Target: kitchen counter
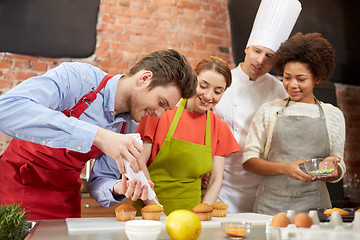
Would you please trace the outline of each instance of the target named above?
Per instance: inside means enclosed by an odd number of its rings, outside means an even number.
[[[43,240],[47,239],[76,240],[95,240],[104,239],[108,240],[115,239],[127,239],[123,228],[115,229],[101,230],[97,229],[93,230],[68,231],[66,220],[44,220],[40,221],[37,221],[36,224],[28,235],[24,240]],[[202,221],[202,231],[199,240],[217,240],[221,239],[225,240],[227,239],[225,233],[221,229],[220,224],[210,224]],[[246,240],[260,240],[266,239],[265,232],[265,224],[257,224],[253,226],[251,232],[247,235]],[[163,223],[162,231],[157,240],[169,240],[171,239],[167,233]],[[98,218],[100,222],[105,219],[113,221],[114,218]],[[85,220],[84,225],[86,225],[86,221],[92,220],[95,221],[98,219],[94,218]],[[71,219],[73,220],[81,222],[83,219]]]

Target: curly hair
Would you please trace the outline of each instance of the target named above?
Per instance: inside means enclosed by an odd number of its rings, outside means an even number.
[[[226,62],[221,58],[215,56],[211,56],[206,58],[205,58],[200,61],[195,68],[194,72],[195,70],[196,75],[199,75],[202,71],[209,70],[213,70],[218,73],[224,76],[224,77],[226,81],[226,88],[230,87],[232,80],[231,72],[230,68]]]
[[[320,33],[312,33],[304,34],[299,32],[290,38],[286,41],[282,43],[280,47],[275,54],[273,64],[274,69],[276,73],[282,75],[285,67],[286,63],[291,62],[299,62],[303,63],[307,65],[309,70],[315,78],[319,77],[323,81],[330,80],[333,74],[335,65],[335,52],[332,46],[327,39],[323,38]]]

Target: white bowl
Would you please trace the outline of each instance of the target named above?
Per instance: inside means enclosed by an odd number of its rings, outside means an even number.
[[[129,240],[156,240],[161,232],[161,230],[151,230],[139,231],[125,230],[125,233]]]
[[[142,229],[147,230],[157,230],[161,229],[162,224],[160,221],[150,220],[130,220],[125,223],[125,229],[133,229],[138,230]]]
[[[161,228],[162,224],[160,221],[150,220],[130,220],[132,221],[127,221],[125,224],[125,232],[129,240],[143,240],[141,239],[148,240],[156,240],[159,235],[161,231]]]

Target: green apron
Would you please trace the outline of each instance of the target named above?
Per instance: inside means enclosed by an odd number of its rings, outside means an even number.
[[[175,209],[186,209],[190,210],[201,202],[201,178],[203,174],[211,172],[213,167],[212,163],[211,146],[211,133],[210,114],[207,110],[207,118],[205,138],[205,145],[198,144],[174,138],[173,136],[181,115],[186,104],[186,100],[184,98],[179,105],[164,141],[158,153],[153,161],[148,168],[152,180],[155,184],[154,188],[160,203],[164,208],[164,213],[167,215]]]

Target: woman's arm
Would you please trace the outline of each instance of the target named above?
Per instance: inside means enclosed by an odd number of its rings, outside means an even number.
[[[225,157],[223,156],[214,156],[213,159],[213,169],[210,175],[209,181],[205,195],[202,202],[206,203],[211,204],[215,202],[217,198],[221,188],[223,179],[225,162]]]
[[[154,183],[151,180],[151,178],[148,169],[146,165],[148,161],[150,158],[153,144],[151,141],[145,140],[143,143],[143,150],[141,153],[141,164],[143,164],[142,168],[145,175],[148,180],[149,183],[152,188],[154,187]],[[149,200],[145,199],[147,200],[143,200],[146,205],[154,203],[157,203],[153,200]],[[156,197],[156,201],[159,202],[157,198]]]
[[[151,180],[151,178],[148,170],[146,165],[150,157],[152,149],[153,143],[151,141],[145,140],[143,143],[143,151],[141,153],[141,158],[140,164],[143,171],[148,180]]]
[[[307,161],[304,159],[291,162],[287,163],[283,162],[272,162],[259,158],[252,158],[243,163],[243,168],[248,171],[252,172],[258,175],[265,176],[282,175],[286,175],[289,177],[306,182],[309,182],[314,180],[312,177],[305,173],[300,169],[300,165]]]

